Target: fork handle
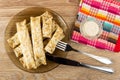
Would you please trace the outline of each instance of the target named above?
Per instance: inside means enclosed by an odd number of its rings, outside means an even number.
[[[84,66],[90,68],[102,71],[110,73],[114,73],[114,70],[112,68],[104,67],[95,66],[87,64],[83,64]]]
[[[78,52],[88,56],[102,63],[107,64],[112,64],[112,61],[110,59],[103,57],[98,56],[85,52],[74,49],[72,49],[76,52]]]

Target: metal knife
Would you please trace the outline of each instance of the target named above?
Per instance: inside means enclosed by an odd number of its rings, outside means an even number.
[[[114,73],[114,70],[111,68],[105,67],[95,66],[83,63],[73,60],[67,59],[68,58],[56,57],[55,56],[48,54],[46,54],[47,59],[54,62],[65,65],[75,66],[80,67],[80,66],[83,67],[94,69],[102,71],[109,73]]]

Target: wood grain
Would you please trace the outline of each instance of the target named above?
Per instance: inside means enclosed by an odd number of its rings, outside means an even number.
[[[34,6],[39,6],[49,8],[55,11],[61,15],[65,20],[69,26],[71,28],[74,23],[76,16],[78,8],[79,2],[78,0],[0,0],[0,46],[1,44],[0,49],[0,80],[120,80],[120,53],[115,53],[108,51],[101,50],[85,46],[86,45],[81,44],[71,43],[71,45],[78,49],[93,53],[94,54],[106,57],[109,57],[114,63],[111,65],[105,65],[98,62],[84,55],[73,52],[69,52],[68,56],[67,54],[67,58],[68,58],[80,61],[85,63],[94,64],[92,65],[106,66],[111,67],[115,69],[115,73],[113,74],[109,74],[103,73],[99,71],[85,68],[79,67],[73,67],[69,66],[61,65],[54,69],[48,72],[44,73],[39,73],[37,74],[33,73],[29,73],[21,70],[13,64],[11,60],[9,58],[5,50],[4,41],[4,35],[6,27],[11,18],[20,11],[26,8]]]

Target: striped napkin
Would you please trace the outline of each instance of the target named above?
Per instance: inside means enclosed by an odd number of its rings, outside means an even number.
[[[79,9],[76,21],[75,20],[75,25],[72,33],[71,40],[76,42],[78,43],[82,43],[88,45],[90,45],[97,48],[104,49],[116,52],[119,52],[120,50],[120,34],[119,36],[120,32],[120,2],[118,2],[114,0],[81,0],[79,5]],[[85,37],[81,34],[80,29],[81,22],[82,22],[87,19],[93,19],[98,22],[100,23],[98,24],[102,25],[102,28],[103,30],[99,37],[96,39],[89,39]]]

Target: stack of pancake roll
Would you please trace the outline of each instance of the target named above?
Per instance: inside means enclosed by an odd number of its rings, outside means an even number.
[[[47,63],[45,53],[47,52],[51,54],[53,54],[55,50],[57,43],[65,37],[64,33],[62,29],[54,19],[52,15],[52,14],[47,11],[42,14],[42,15],[34,17],[31,16],[30,19],[29,23],[27,25],[26,20],[20,21],[22,22],[17,22],[16,25],[17,32],[10,38],[7,41],[9,45],[13,50],[16,56],[19,60],[23,66],[24,67],[27,69],[36,69],[40,66],[43,65],[47,65]]]

